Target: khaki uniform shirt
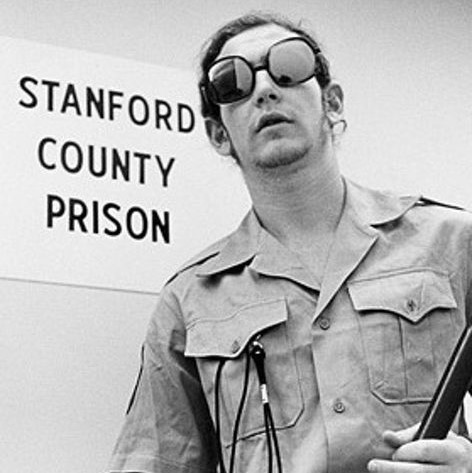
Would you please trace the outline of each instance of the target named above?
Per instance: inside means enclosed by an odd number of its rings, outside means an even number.
[[[217,471],[215,432],[215,378],[220,359],[225,359],[218,388],[220,435],[225,464],[228,469],[234,425],[244,385],[247,345],[258,333],[264,349],[268,393],[285,473],[365,473],[367,462],[374,457],[388,458],[392,451],[380,438],[385,429],[402,429],[420,421],[456,341],[470,317],[471,253],[472,217],[466,212],[441,206],[414,196],[401,197],[369,190],[346,181],[346,200],[322,281],[317,280],[301,261],[261,227],[254,212],[250,212],[237,231],[208,249],[180,270],[163,289],[144,344],[142,370],[108,471],[119,472],[192,473]],[[267,471],[267,443],[258,377],[252,361],[249,370],[247,398],[242,414],[236,445],[235,472],[260,473]],[[466,428],[460,415],[454,427],[461,432]]]

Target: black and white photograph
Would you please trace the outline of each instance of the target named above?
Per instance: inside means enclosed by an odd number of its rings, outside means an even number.
[[[472,3],[467,0],[0,0],[0,222],[0,370],[0,472],[20,473],[472,473]]]

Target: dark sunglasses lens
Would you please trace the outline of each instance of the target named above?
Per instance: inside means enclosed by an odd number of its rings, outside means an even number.
[[[314,52],[306,42],[299,40],[292,40],[279,43],[272,47],[269,54],[269,67],[270,73],[276,83],[281,86],[291,86],[302,82],[308,79],[314,75],[315,71],[316,60]]]
[[[247,96],[252,92],[253,80],[253,73],[250,67],[245,61],[237,57],[220,60],[209,69],[208,76],[213,96],[216,102],[221,104],[233,102],[241,99]]]

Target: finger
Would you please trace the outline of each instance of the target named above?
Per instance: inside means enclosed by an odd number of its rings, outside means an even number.
[[[462,454],[463,446],[455,439],[451,438],[446,440],[420,440],[406,444],[398,448],[391,458],[396,461],[417,462],[421,462],[446,465],[451,464]]]
[[[407,443],[412,441],[414,436],[417,431],[419,424],[410,427],[406,429],[395,431],[388,430],[384,432],[382,436],[384,441],[388,443],[392,448],[397,448]]]
[[[375,459],[370,461],[367,466],[369,472],[372,473],[441,473],[445,472],[444,467],[437,465],[431,465],[408,462],[399,462]]]
[[[448,433],[446,438],[449,439],[457,439],[461,437],[453,431],[451,429]]]

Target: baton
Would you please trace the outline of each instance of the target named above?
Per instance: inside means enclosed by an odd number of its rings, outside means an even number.
[[[472,379],[472,325],[464,329],[451,355],[430,403],[418,430],[415,435],[414,440],[423,439],[444,439],[448,433],[467,392],[471,385]]]

